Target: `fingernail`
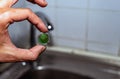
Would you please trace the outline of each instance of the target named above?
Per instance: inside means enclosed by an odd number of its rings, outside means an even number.
[[[48,30],[44,23],[42,23],[38,26],[41,28],[38,29],[44,33],[48,32]]]
[[[46,0],[42,0],[44,4],[47,4],[47,1]]]
[[[44,45],[42,48],[42,52],[43,52],[47,49],[46,48]]]

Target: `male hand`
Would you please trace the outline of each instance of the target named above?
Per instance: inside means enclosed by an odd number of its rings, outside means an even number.
[[[34,60],[38,57],[40,53],[45,50],[45,47],[40,45],[36,45],[36,46],[30,49],[24,49],[18,48],[12,43],[8,32],[8,28],[10,24],[16,22],[24,20],[26,20],[26,19],[37,27],[40,31],[45,32],[47,32],[48,31],[46,27],[42,21],[42,20],[37,17],[30,9],[22,8],[10,8],[19,0],[0,0],[0,62],[12,62],[21,61]],[[44,0],[27,0],[33,3],[37,4],[42,7],[45,7],[47,4],[48,3]]]

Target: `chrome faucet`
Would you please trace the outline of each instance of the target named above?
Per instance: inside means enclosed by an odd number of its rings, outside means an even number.
[[[48,29],[50,31],[54,30],[53,25],[47,16],[48,15],[43,14],[45,13],[40,12],[36,12],[36,15],[41,18],[44,23]],[[35,34],[35,29],[37,28],[33,27],[32,23],[31,25],[30,30],[31,35],[30,33],[31,37],[30,35],[30,46],[32,47],[36,45],[36,44],[35,37],[36,39]],[[50,33],[51,32],[47,32],[49,33],[49,37],[51,38],[51,42],[47,45],[51,45],[49,46],[53,45],[52,37]]]
[[[44,23],[48,29],[49,31],[51,31],[55,28],[53,28],[53,24],[51,23],[49,19],[44,13],[40,12],[36,12],[36,15],[41,18]],[[32,47],[36,45],[36,36],[35,38],[36,33],[36,29],[37,28],[33,27],[32,23],[30,26],[30,47]],[[35,61],[29,62],[30,65],[32,65],[32,68],[36,68],[37,67],[39,62],[40,62],[40,57]],[[53,45],[52,37],[51,36],[50,32],[49,33],[48,31],[50,39],[50,43],[46,44],[50,46]],[[27,65],[26,62],[22,62],[22,65]]]

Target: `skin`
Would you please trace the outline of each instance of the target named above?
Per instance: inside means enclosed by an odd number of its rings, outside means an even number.
[[[12,8],[12,7],[15,3],[19,1],[20,0],[0,0],[0,62],[12,62],[21,61],[36,60],[40,53],[41,54],[45,49],[45,47],[41,45],[37,45],[29,49],[24,49],[18,48],[12,43],[8,32],[8,28],[10,24],[16,22],[24,20],[27,20],[36,26],[39,30],[43,32],[47,32],[48,31],[41,19],[38,18],[30,9],[24,8]],[[44,0],[26,0],[28,1],[38,5],[42,7],[43,7],[47,6],[47,2]]]

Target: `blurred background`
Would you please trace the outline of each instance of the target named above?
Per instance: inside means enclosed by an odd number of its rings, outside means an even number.
[[[42,12],[46,15],[47,15],[51,22],[54,26],[55,29],[52,33],[51,31],[54,44],[54,46],[56,46],[72,48],[88,51],[90,51],[102,54],[106,54],[114,56],[119,56],[120,52],[120,8],[120,4],[119,6],[120,1],[108,0],[110,1],[104,0],[74,0],[76,1],[70,0],[47,0],[48,4],[49,3],[47,7],[45,8],[40,8],[39,6],[31,4],[31,3],[21,1],[16,5],[13,7],[25,7],[30,8],[35,12]],[[11,37],[13,40],[13,42],[17,42],[17,46],[24,47],[29,47],[29,34],[30,24],[26,21],[23,22],[15,23],[12,25],[10,25],[14,27],[8,28],[13,31],[10,31]],[[20,39],[23,38],[25,39]]]
[[[50,32],[51,39],[50,40],[51,45],[47,45],[47,50],[35,61],[31,63],[30,62],[26,64],[25,62],[21,64],[22,63],[16,64],[18,65],[14,64],[12,67],[8,65],[7,64],[7,68],[9,66],[9,70],[7,71],[2,75],[0,73],[0,79],[17,79],[19,78],[15,78],[16,75],[19,75],[29,68],[28,66],[32,67],[30,70],[34,71],[32,73],[29,71],[28,75],[26,75],[19,79],[34,79],[47,79],[49,78],[54,79],[87,79],[120,79],[120,25],[120,1],[118,0],[47,0],[48,4],[48,6],[44,8],[42,8],[36,5],[34,5],[24,0],[19,0],[19,2],[14,6],[12,7],[18,8],[16,7],[23,8],[31,8],[34,13],[39,12],[45,15],[48,19],[50,23],[54,26],[54,30]],[[33,33],[33,31],[31,31],[31,26],[34,27],[27,21],[21,21],[23,22],[18,22],[13,24],[9,27],[9,31],[11,38],[13,42],[17,47],[24,48],[30,48],[31,46],[31,36],[33,36],[34,42],[34,43],[38,44],[38,36],[39,36],[41,32],[39,32],[36,28]],[[2,67],[0,63],[0,72],[3,72],[3,69],[6,69],[4,64]],[[70,74],[71,73],[75,73],[79,74],[80,77],[76,78],[76,75]],[[79,78],[84,76],[80,76],[85,74],[85,78]],[[70,73],[63,73],[64,71]],[[37,69],[36,71],[33,70]],[[58,71],[61,70],[61,72]],[[43,16],[42,14],[41,17]],[[47,67],[48,69],[45,68]],[[54,74],[51,73],[56,73]],[[89,78],[86,77],[91,77]]]

